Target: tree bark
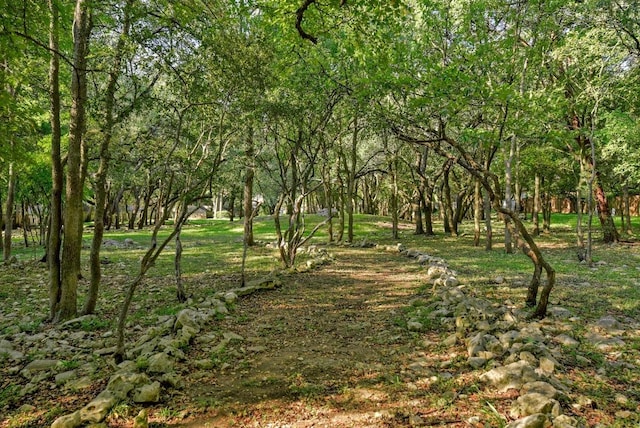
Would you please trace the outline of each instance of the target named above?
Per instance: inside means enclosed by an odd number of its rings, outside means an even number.
[[[532,215],[533,226],[534,226],[532,234],[534,236],[539,236],[540,234],[539,216],[540,210],[540,198],[541,182],[540,175],[536,173],[534,181],[534,199]]]
[[[449,181],[450,172],[453,165],[453,161],[448,161],[444,167],[443,182],[443,200],[445,219],[445,226],[448,225],[448,229],[446,226],[445,228],[445,232],[449,232],[451,236],[458,236],[458,226],[456,221],[454,217],[454,211],[452,202],[450,186]]]
[[[504,200],[505,208],[512,210],[512,181],[513,177],[512,172],[512,165],[515,155],[516,138],[515,135],[510,139],[510,144],[508,153],[505,153],[505,183]],[[505,225],[504,232],[504,238],[505,252],[509,254],[514,252],[513,247],[512,230],[514,230],[509,224],[510,219],[508,216],[504,218]]]
[[[633,234],[632,226],[631,222],[630,205],[630,197],[629,188],[626,183],[623,187],[622,210],[622,215],[625,220],[624,223],[626,226],[625,230],[626,234],[631,235]]]
[[[61,253],[62,231],[62,208],[63,170],[61,156],[61,132],[59,78],[59,58],[57,53],[59,49],[59,22],[58,9],[53,0],[48,0],[50,15],[49,45],[51,53],[49,72],[50,122],[52,128],[51,143],[52,183],[51,206],[47,248],[47,260],[49,267],[49,283],[50,319],[54,319],[57,313],[61,289]]]
[[[254,159],[255,155],[253,135],[253,128],[249,127],[246,145],[245,156],[247,163],[245,174],[243,196],[244,226],[244,242],[246,246],[254,246],[253,223],[253,188],[255,171],[254,164]]]
[[[491,202],[487,193],[485,192],[483,196],[483,202],[485,222],[486,233],[485,250],[488,251],[492,251],[493,238],[493,234],[491,214]]]
[[[481,231],[482,203],[482,196],[481,185],[480,181],[476,179],[474,183],[474,246],[477,247],[480,245]]]
[[[107,192],[106,180],[110,161],[110,156],[109,152],[115,120],[114,116],[115,94],[119,77],[121,73],[121,65],[125,44],[129,33],[131,8],[134,0],[127,0],[124,9],[122,33],[120,35],[116,44],[112,66],[109,74],[107,87],[105,95],[105,113],[99,157],[100,158],[95,185],[96,210],[95,214],[94,229],[90,255],[90,265],[91,275],[89,288],[82,314],[90,314],[94,313],[97,302],[101,277],[100,251],[104,232]]]
[[[391,206],[392,224],[392,239],[399,239],[399,225],[398,182],[398,159],[397,154],[394,154],[391,163],[390,161],[392,184]]]
[[[5,227],[3,245],[3,260],[5,263],[9,261],[11,257],[12,245],[12,233],[14,222],[13,223],[14,211],[14,204],[16,181],[16,173],[14,161],[10,161],[8,168],[8,182],[7,197],[5,202],[4,219],[4,223]],[[11,150],[14,151],[14,144],[11,140]]]
[[[80,274],[80,261],[82,244],[83,210],[83,157],[84,147],[83,136],[85,125],[86,81],[86,71],[89,38],[91,27],[91,19],[88,0],[77,0],[74,16],[73,34],[74,38],[74,53],[71,90],[72,100],[69,131],[69,142],[67,160],[66,203],[64,211],[65,226],[62,254],[62,279],[60,299],[56,321],[63,321],[76,316],[77,312],[77,287]]]
[[[358,117],[357,114],[354,118],[353,125],[354,126],[349,154],[349,161],[347,175],[346,210],[347,208],[347,242],[352,243],[354,238],[354,204],[357,156],[357,150],[359,127]]]

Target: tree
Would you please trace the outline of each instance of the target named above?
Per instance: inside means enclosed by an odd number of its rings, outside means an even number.
[[[69,132],[69,142],[67,158],[67,172],[65,198],[66,204],[64,210],[64,239],[62,248],[61,267],[61,288],[55,320],[61,321],[74,317],[77,313],[77,288],[80,275],[80,264],[84,215],[83,210],[83,200],[86,165],[84,132],[86,124],[87,80],[87,59],[91,29],[91,13],[89,0],[77,0],[74,15],[73,35],[74,41],[73,66],[71,88],[72,99]]]
[[[94,231],[90,256],[90,262],[91,276],[89,289],[83,310],[83,314],[92,314],[95,310],[101,278],[100,250],[102,243],[107,197],[106,184],[110,158],[109,152],[116,118],[114,116],[116,90],[121,71],[125,47],[128,39],[132,19],[131,15],[135,0],[127,0],[124,5],[121,31],[117,38],[112,59],[111,67],[108,74],[107,83],[104,96],[104,116],[101,127],[102,135],[99,152],[99,166],[96,174],[94,187],[95,197],[95,210]]]

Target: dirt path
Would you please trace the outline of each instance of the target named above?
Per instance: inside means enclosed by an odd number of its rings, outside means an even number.
[[[423,273],[417,264],[403,260],[400,256],[373,250],[335,249],[336,261],[312,273],[296,275],[293,280],[277,290],[248,297],[240,301],[232,316],[219,323],[222,333],[234,333],[242,337],[234,339],[223,349],[212,350],[205,347],[198,349],[202,357],[212,356],[216,367],[191,373],[183,396],[175,398],[193,406],[208,407],[208,415],[182,421],[181,426],[224,427],[381,427],[413,425],[420,414],[432,412],[420,398],[419,391],[408,389],[406,381],[416,380],[420,370],[416,363],[424,336],[411,335],[403,326],[403,310],[416,296]]]

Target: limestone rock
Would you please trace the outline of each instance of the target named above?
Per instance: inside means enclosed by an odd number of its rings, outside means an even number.
[[[130,391],[131,391],[138,386],[148,383],[149,379],[147,375],[139,373],[117,373],[111,377],[105,391],[108,391],[120,400],[126,398]]]
[[[573,315],[569,310],[563,307],[557,306],[548,306],[547,311],[548,314],[556,318],[561,319],[568,319],[572,317]]]
[[[480,376],[480,381],[487,383],[497,388],[499,392],[503,392],[509,389],[519,389],[526,383],[539,380],[539,376],[535,372],[532,366],[525,361],[519,361],[507,365],[495,368],[487,372]]]
[[[569,416],[565,415],[561,415],[556,417],[553,419],[553,428],[575,428],[578,426],[578,422],[573,418]]]
[[[555,416],[560,415],[560,405],[558,401],[539,393],[534,392],[523,395],[519,397],[512,407],[511,414],[514,417],[519,417],[528,416],[536,414],[551,414]]]
[[[547,416],[543,414],[534,414],[518,420],[512,422],[507,425],[506,428],[545,428],[549,426],[549,420]]]
[[[196,311],[192,309],[186,308],[179,312],[176,318],[176,322],[174,328],[176,330],[184,326],[188,326],[200,331],[201,315]]]
[[[160,401],[160,393],[161,387],[160,382],[157,381],[150,384],[142,386],[134,391],[133,398],[134,403],[156,403]]]
[[[169,385],[173,388],[180,389],[184,388],[184,382],[182,378],[178,375],[175,373],[166,373],[162,375],[160,379],[165,385]]]
[[[40,360],[35,360],[29,363],[24,369],[32,372],[37,371],[51,370],[56,367],[60,362],[59,360],[51,359],[42,359]]]
[[[14,349],[12,344],[5,340],[0,340],[0,359],[7,358],[15,362],[19,362],[23,361],[25,357],[23,353]]]
[[[622,339],[615,337],[609,337],[603,336],[597,333],[592,332],[585,335],[585,339],[592,345],[597,348],[601,350],[606,351],[610,350],[614,348],[622,347],[626,344]]]
[[[538,393],[543,395],[549,398],[555,398],[559,395],[557,389],[550,384],[546,382],[540,381],[525,383],[520,391],[524,394],[533,393]]]
[[[229,291],[224,294],[223,299],[226,304],[232,304],[236,303],[238,299],[238,295],[234,292],[233,291]]]
[[[456,334],[452,334],[443,340],[442,343],[444,346],[451,347],[456,345],[458,338]]]
[[[76,378],[78,373],[74,370],[64,372],[60,373],[55,376],[55,383],[58,385],[62,385]]]
[[[82,422],[101,423],[108,413],[115,405],[119,401],[118,397],[108,390],[104,390],[88,404],[79,411]]]
[[[162,374],[167,373],[174,371],[173,362],[166,353],[163,352],[152,355],[148,361],[149,365],[146,372],[153,373],[158,373]]]
[[[56,419],[51,426],[51,428],[76,428],[82,425],[81,415],[79,410],[71,414],[62,416]]]
[[[418,332],[423,330],[424,328],[423,324],[417,321],[411,320],[407,322],[407,327],[409,331],[413,331]]]
[[[486,358],[478,357],[472,357],[468,358],[468,364],[473,368],[477,369],[482,367],[487,363],[487,359]]]
[[[134,421],[133,428],[148,428],[148,413],[147,409],[142,409],[139,413],[134,419]]]
[[[556,368],[560,366],[559,362],[552,357],[548,356],[542,356],[539,361],[539,370],[544,374],[549,375],[553,374],[556,370]]]
[[[576,347],[580,344],[577,340],[570,336],[565,334],[561,334],[557,336],[553,338],[553,340],[561,345],[571,347]]]
[[[615,334],[620,333],[624,331],[621,324],[617,319],[612,316],[606,316],[601,318],[596,322],[595,326],[599,329],[603,331]]]
[[[226,332],[224,333],[223,334],[224,340],[226,340],[230,342],[237,341],[244,341],[244,338],[241,336],[235,333],[231,332]]]

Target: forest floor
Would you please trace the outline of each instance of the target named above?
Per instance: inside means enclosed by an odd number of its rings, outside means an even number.
[[[430,298],[431,287],[426,287],[425,268],[397,254],[368,249],[334,247],[335,261],[317,271],[295,274],[277,290],[253,295],[239,301],[232,315],[211,327],[222,332],[233,332],[243,338],[220,350],[212,357],[211,349],[195,346],[189,354],[194,358],[214,358],[214,369],[198,370],[185,366],[187,388],[170,399],[177,418],[158,426],[210,427],[404,427],[409,426],[492,427],[503,426],[510,420],[509,409],[518,394],[511,390],[500,394],[479,384],[478,377],[487,369],[475,369],[466,364],[467,352],[464,342],[452,347],[441,343],[448,333],[438,329],[417,333],[407,331],[406,313],[419,301]],[[617,421],[620,410],[637,407],[640,392],[637,388],[638,375],[603,378],[601,364],[581,368],[570,357],[564,360],[566,376],[576,381],[575,392],[597,390],[593,403],[574,412],[566,401],[564,412],[578,418],[586,426],[630,426],[634,419]],[[591,349],[586,350],[590,358],[604,364],[605,355]],[[527,287],[509,287],[514,296],[524,296]],[[614,394],[624,392],[630,401],[616,404]],[[628,354],[630,361],[639,362],[636,350]],[[577,277],[564,277],[563,281],[581,282]]]
[[[187,358],[176,367],[185,384],[184,388],[163,390],[161,402],[147,407],[150,427],[339,427],[406,427],[411,426],[502,427],[510,420],[509,409],[517,394],[513,390],[500,394],[479,384],[478,378],[487,368],[474,369],[467,362],[466,344],[442,345],[450,332],[435,325],[418,333],[407,330],[408,313],[433,297],[424,266],[399,254],[368,248],[328,246],[335,259],[329,264],[310,271],[284,274],[281,287],[240,298],[226,318],[213,320],[201,334],[237,334],[225,347],[205,346],[197,340],[185,351]],[[541,243],[559,276],[550,303],[567,308],[576,315],[575,335],[587,333],[587,324],[608,315],[630,322],[640,323],[640,246],[634,243],[595,247],[598,263],[592,268],[578,264],[571,243],[559,235],[549,235]],[[594,402],[575,410],[571,401],[561,402],[564,413],[577,418],[585,426],[637,426],[640,397],[640,337],[628,336],[623,347],[606,353],[577,337],[581,343],[563,362],[563,376],[571,381],[571,391],[587,392]],[[484,298],[500,304],[509,300],[522,307],[531,264],[522,254],[507,255],[497,249],[490,253],[469,244],[470,237],[414,237],[408,226],[402,242],[444,259],[463,283]],[[105,385],[114,367],[107,356],[91,363],[97,366],[89,386],[80,390],[66,390],[45,379],[41,391],[20,396],[24,381],[0,360],[0,428],[48,427],[56,417],[86,405]],[[34,259],[0,271],[0,315],[5,315],[7,323],[0,318],[0,332],[19,326],[24,335],[49,334],[57,328],[45,322],[47,271]],[[195,299],[238,286],[240,277],[228,268],[239,265],[236,251],[230,251],[237,237],[202,239],[206,231],[194,226],[189,259],[193,263],[185,277],[189,292]],[[87,340],[110,337],[122,294],[133,272],[141,250],[117,248],[103,252],[110,262],[105,265],[100,317],[83,327]],[[185,306],[175,302],[169,255],[139,293],[129,321],[138,334],[157,324],[161,317],[178,313]],[[109,427],[131,427],[141,405],[123,402],[112,410],[105,423]],[[251,251],[259,264],[249,275],[259,277],[274,266],[273,250],[258,246]],[[575,358],[577,354],[588,357],[588,365]],[[139,237],[127,232],[114,238]],[[217,252],[205,246],[219,245]],[[14,313],[17,322],[6,317]],[[497,285],[497,276],[505,282]]]
[[[426,394],[417,387],[406,387],[415,374],[406,368],[418,358],[428,358],[436,368],[443,359],[451,359],[457,356],[432,354],[430,335],[410,333],[405,327],[404,312],[424,284],[424,271],[416,262],[410,263],[399,256],[369,249],[335,251],[337,260],[319,271],[299,274],[277,291],[257,294],[239,301],[233,315],[220,323],[219,328],[239,334],[246,340],[234,342],[220,357],[225,363],[211,372],[192,372],[187,383],[192,386],[175,398],[183,401],[186,408],[208,403],[209,413],[182,422],[184,426],[309,427],[358,427],[407,426],[410,418],[428,417],[429,423],[464,424],[478,409],[451,408],[442,395],[448,388]],[[210,350],[200,348],[201,355],[206,356]],[[433,333],[431,339],[437,340],[437,333]]]

